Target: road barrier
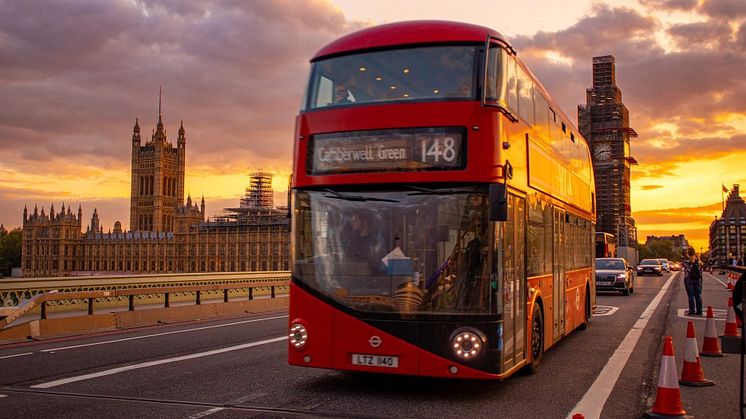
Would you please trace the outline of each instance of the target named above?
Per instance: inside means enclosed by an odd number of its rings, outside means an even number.
[[[95,331],[121,329],[168,322],[210,318],[282,309],[287,307],[287,297],[289,285],[289,272],[262,272],[260,273],[201,274],[135,277],[120,277],[108,283],[94,283],[101,278],[86,278],[81,281],[67,281],[68,288],[93,287],[110,289],[59,291],[55,289],[39,291],[42,287],[27,289],[16,294],[33,295],[16,306],[0,308],[0,342],[84,333]],[[48,318],[49,308],[56,308],[60,311],[86,311],[87,315]],[[95,314],[95,309],[110,308],[115,306],[126,307],[126,311],[116,311]],[[162,307],[135,310],[138,306],[154,304]],[[202,304],[204,300],[216,301],[220,304]],[[38,319],[30,318],[37,313]],[[85,285],[79,282],[94,282]],[[21,320],[25,323],[13,325]],[[171,286],[162,286],[168,282]],[[7,293],[8,284],[4,284]]]

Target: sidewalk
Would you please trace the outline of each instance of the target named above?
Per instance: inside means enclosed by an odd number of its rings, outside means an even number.
[[[701,357],[705,378],[715,381],[716,385],[707,387],[694,387],[680,386],[682,403],[688,414],[701,418],[740,418],[739,382],[740,376],[740,354],[726,354],[725,358]],[[684,315],[688,309],[687,295],[683,282],[683,272],[678,272],[673,281],[678,282],[678,286],[673,286],[670,311],[668,316],[669,332],[673,338],[678,375],[680,376],[683,365],[687,324],[689,320],[693,320],[699,349],[701,352],[704,335],[707,305],[712,306],[715,316],[715,323],[718,336],[723,333],[728,305],[728,297],[732,294],[725,286],[727,279],[725,275],[718,275],[717,272],[709,273],[705,272],[702,298],[705,313],[704,317],[688,316]]]

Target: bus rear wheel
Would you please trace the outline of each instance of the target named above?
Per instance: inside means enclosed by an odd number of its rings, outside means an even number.
[[[544,349],[543,334],[544,336],[543,323],[543,317],[538,304],[534,304],[532,317],[531,338],[531,359],[529,364],[527,365],[526,370],[529,374],[533,374],[537,372],[543,356]]]

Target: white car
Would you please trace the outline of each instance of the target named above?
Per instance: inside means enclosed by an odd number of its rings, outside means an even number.
[[[658,259],[658,260],[661,264],[663,268],[666,272],[671,272],[670,263],[667,259]]]

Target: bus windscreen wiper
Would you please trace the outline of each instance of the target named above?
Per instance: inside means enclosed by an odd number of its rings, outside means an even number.
[[[345,195],[331,189],[326,188],[324,191],[332,194],[332,196],[327,196],[325,197],[337,199],[342,199],[350,201],[364,202],[368,201],[389,202],[399,202],[398,200],[388,199],[385,198],[367,197],[356,195]]]
[[[465,194],[472,194],[477,193],[473,190],[464,190],[442,189],[432,189],[415,186],[408,186],[409,188],[418,191],[416,192],[408,193],[409,196],[426,195],[442,195]]]

